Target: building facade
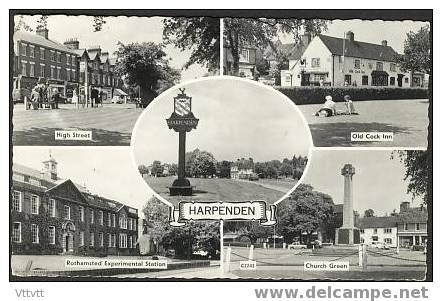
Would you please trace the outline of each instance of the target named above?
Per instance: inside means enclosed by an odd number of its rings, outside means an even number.
[[[115,255],[138,255],[137,245],[138,235],[138,210],[118,202],[92,194],[83,187],[74,183],[70,179],[64,180],[59,178],[57,174],[57,162],[52,158],[44,162],[42,171],[35,170],[19,164],[13,164],[13,170],[11,208],[10,220],[11,226],[11,246],[12,254],[72,254],[98,256]]]
[[[254,79],[256,74],[256,63],[258,58],[261,54],[256,48],[250,47],[244,47],[239,50],[239,70],[238,75],[243,78]],[[224,71],[223,74],[228,75],[234,75],[233,64],[233,58],[231,50],[229,47],[224,47],[223,56],[223,67]]]
[[[386,217],[364,217],[359,220],[360,238],[360,243],[368,245],[372,245],[377,243],[381,243],[386,244],[392,247],[397,247],[397,218],[394,216],[388,216]]]
[[[359,87],[370,86],[397,87],[409,87],[418,86],[420,87],[424,85],[424,75],[419,73],[411,74],[410,72],[401,70],[397,64],[395,59],[398,54],[392,47],[388,46],[388,42],[384,40],[379,44],[368,43],[355,40],[354,32],[348,31],[345,38],[339,38],[322,35],[315,36],[302,55],[300,60],[291,65],[289,69],[282,71],[281,85],[286,86],[355,86]]]

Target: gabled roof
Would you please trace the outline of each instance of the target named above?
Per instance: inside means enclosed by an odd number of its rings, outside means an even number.
[[[392,228],[397,226],[397,221],[398,221],[396,216],[384,216],[382,217],[363,217],[358,220],[358,226],[360,229],[375,228]]]
[[[350,41],[349,39],[345,39],[345,56],[349,56],[353,57],[369,59],[383,61],[388,61],[393,62],[397,53],[394,49],[389,46],[385,46],[377,44],[363,42],[357,41]],[[319,38],[325,45],[333,55],[343,55],[344,39],[323,35],[318,35]]]
[[[71,49],[60,43],[49,39],[45,39],[44,37],[34,33],[31,33],[22,31],[18,31],[16,32],[15,32],[13,37],[14,43],[18,41],[22,41],[49,48],[73,54],[78,54],[75,52]]]
[[[87,52],[89,57],[92,61],[97,59],[97,55],[99,60],[100,58],[100,50],[98,49],[88,49]]]
[[[275,45],[280,51],[287,55],[288,60],[297,60],[301,59],[302,55],[307,47],[309,45],[305,45],[302,43],[292,43],[284,44],[280,42],[276,42]],[[274,51],[269,47],[267,47],[266,51],[265,49],[265,54],[268,60],[276,60],[276,57]]]
[[[75,49],[73,50],[78,56],[83,57],[83,55],[86,55],[88,58],[89,60],[88,51],[87,53],[86,49],[82,48],[84,49]]]

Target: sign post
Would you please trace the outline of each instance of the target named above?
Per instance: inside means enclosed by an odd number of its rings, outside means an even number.
[[[174,111],[168,119],[166,119],[168,127],[179,133],[178,165],[178,177],[169,188],[170,194],[172,196],[192,196],[193,190],[189,180],[185,178],[185,162],[186,140],[186,133],[197,127],[199,119],[195,118],[192,112],[192,98],[186,95],[184,87],[174,99]]]

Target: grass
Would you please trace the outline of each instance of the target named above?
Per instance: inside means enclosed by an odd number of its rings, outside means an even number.
[[[182,200],[209,201],[240,201],[261,200],[265,200],[271,203],[279,200],[289,189],[284,189],[284,192],[274,189],[264,187],[252,181],[241,181],[230,179],[219,179],[215,178],[211,179],[197,178],[189,178],[192,186],[194,186],[193,195],[189,197],[170,197],[168,188],[176,177],[151,177],[145,176],[144,179],[151,188],[161,196],[175,204]]]
[[[320,147],[347,146],[366,146],[389,147],[393,146],[406,147],[426,147],[428,132],[427,128],[429,123],[428,112],[429,100],[382,100],[378,101],[354,101],[355,107],[359,115],[343,115],[326,118],[317,117],[313,115],[322,105],[302,105],[298,106],[309,124],[313,140],[315,146]],[[350,138],[350,132],[394,132],[394,140],[391,142],[352,142]],[[340,112],[344,110],[344,103],[338,103],[337,108]]]

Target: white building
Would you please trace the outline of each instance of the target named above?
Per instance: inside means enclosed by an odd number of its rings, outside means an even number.
[[[385,243],[393,247],[397,247],[397,217],[393,216],[386,216],[384,217],[366,217],[359,219],[360,238],[360,242],[368,245],[372,245],[372,243]]]
[[[379,44],[368,43],[355,40],[353,32],[348,31],[345,39],[322,35],[315,36],[304,52],[300,60],[291,62],[288,70],[281,71],[281,86],[309,86],[313,85],[320,86],[380,86],[399,87],[422,86],[424,83],[424,75],[419,73],[415,73],[412,81],[410,72],[402,71],[395,62],[395,58],[398,53],[388,45],[388,41],[384,40]]]

